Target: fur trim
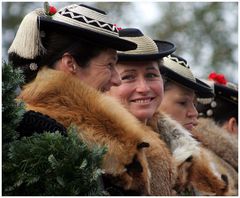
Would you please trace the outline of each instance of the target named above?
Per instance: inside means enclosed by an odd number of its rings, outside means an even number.
[[[161,112],[157,112],[152,119],[148,123],[152,128],[160,134],[160,138],[164,140],[167,144],[172,153],[175,160],[176,170],[176,179],[174,187],[178,194],[182,194],[187,190],[193,190],[195,194],[200,195],[237,195],[237,172],[226,163],[225,164],[221,162],[221,159],[209,150],[205,148],[197,141],[192,136],[192,134],[182,127],[179,123],[175,121],[165,114]]]
[[[232,136],[224,129],[215,124],[215,123],[212,119],[204,118],[199,118],[197,127],[192,131],[192,134],[206,147],[211,150],[228,163],[232,165],[237,171],[238,169],[238,144],[237,139]]]
[[[181,163],[182,163],[188,158],[193,155],[198,155],[199,151],[199,144],[186,129],[185,129],[176,121],[172,119],[166,114],[162,112],[159,112],[154,114],[153,119],[149,120],[149,124],[154,130],[155,131],[160,134],[161,139],[163,139],[167,144],[174,157],[178,167]]]
[[[150,173],[144,150],[148,153],[148,159],[153,159],[156,168],[161,176],[157,182],[158,186],[158,195],[170,195],[171,170],[171,157],[164,143],[159,139],[147,134],[154,133],[149,128],[145,126],[132,115],[114,99],[101,93],[85,84],[75,77],[60,71],[44,68],[38,72],[38,74],[35,80],[24,87],[24,89],[19,97],[26,103],[27,108],[48,115],[67,127],[73,124],[77,125],[79,131],[79,135],[90,147],[96,144],[107,145],[108,151],[104,159],[103,166],[106,173],[118,177],[119,185],[128,190],[135,190],[141,192],[141,194],[149,194],[150,178]],[[126,166],[132,163],[137,158],[143,168],[142,174],[135,174],[127,173]],[[150,149],[138,149],[136,146],[143,142],[150,142]],[[157,177],[150,170],[154,178]],[[153,140],[154,138],[158,141]]]
[[[163,195],[167,196],[168,195],[172,195],[172,188],[174,184],[175,180],[175,176],[176,172],[173,159],[171,156],[170,152],[165,143],[159,138],[159,134],[156,133],[151,131],[148,131],[148,135],[145,136],[145,141],[149,142],[150,144],[150,148],[146,149],[146,154],[149,166],[151,173],[150,185],[151,187],[151,195]]]
[[[193,164],[189,171],[189,185],[193,186],[194,190],[197,195],[229,195],[229,196],[233,195],[237,195],[238,184],[237,177],[237,172],[226,163],[220,158],[208,149],[201,147],[201,151],[198,157],[193,158]]]

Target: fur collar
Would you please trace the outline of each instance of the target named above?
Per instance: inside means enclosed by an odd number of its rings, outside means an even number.
[[[174,158],[177,166],[178,166],[182,163],[188,158],[194,155],[198,155],[199,153],[199,144],[192,136],[190,132],[189,132],[185,129],[176,121],[171,118],[166,114],[162,112],[158,111],[160,112],[155,113],[153,117],[148,123],[153,129],[155,131],[160,134],[161,139],[165,141],[173,155]]]
[[[144,143],[144,135],[149,129],[144,126],[122,106],[116,101],[110,97],[106,96],[82,82],[77,78],[63,72],[47,68],[43,68],[39,71],[35,80],[25,86],[19,97],[25,102],[27,110],[33,110],[47,115],[56,120],[64,126],[68,128],[71,124],[75,124],[78,128],[79,136],[91,147],[97,144],[102,146],[107,145],[108,150],[103,162],[103,168],[107,174],[110,174],[119,178],[119,182],[124,185],[124,190],[135,190],[143,194],[149,194],[150,190],[149,174],[148,165],[143,148],[146,144]],[[134,172],[134,179],[125,167],[134,167],[133,163],[135,164],[140,162],[142,169],[138,172]]]
[[[199,118],[197,127],[193,130],[192,134],[206,147],[214,152],[223,159],[230,164],[237,170],[238,168],[238,145],[237,138],[235,138],[224,129],[215,124],[215,123],[212,119],[206,118]]]

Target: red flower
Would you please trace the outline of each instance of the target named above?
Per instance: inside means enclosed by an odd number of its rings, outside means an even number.
[[[226,77],[222,74],[218,74],[214,72],[213,72],[209,74],[208,79],[211,80],[212,80],[216,83],[226,85],[227,81],[225,78]]]
[[[54,15],[57,11],[57,9],[53,6],[49,6],[49,14],[50,16]]]

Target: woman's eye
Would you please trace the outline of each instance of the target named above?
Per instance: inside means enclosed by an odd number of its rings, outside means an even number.
[[[153,73],[149,73],[145,75],[147,76],[145,77],[150,78],[157,78],[161,76],[158,74]]]
[[[184,106],[188,103],[185,101],[179,101],[178,104],[182,105],[180,106]]]
[[[126,76],[122,76],[121,79],[122,80],[130,80],[134,79],[134,76],[132,75],[124,75]]]

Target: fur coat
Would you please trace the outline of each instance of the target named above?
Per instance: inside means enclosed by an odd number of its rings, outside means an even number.
[[[230,134],[224,129],[215,124],[215,123],[212,119],[204,118],[199,118],[197,127],[193,130],[192,134],[206,147],[211,150],[220,157],[228,163],[235,169],[238,170],[238,143],[237,138]]]
[[[123,107],[116,101],[110,97],[102,94],[96,90],[90,87],[75,77],[60,71],[49,69],[44,67],[39,71],[35,80],[25,86],[19,97],[26,103],[26,108],[49,116],[54,119],[65,127],[69,127],[72,123],[77,126],[79,133],[79,137],[91,147],[97,144],[108,147],[108,151],[104,158],[102,167],[105,171],[105,175],[109,175],[113,180],[115,184],[121,187],[125,190],[133,190],[138,192],[142,195],[150,195],[152,190],[155,195],[170,195],[171,191],[172,171],[172,158],[164,142],[159,139],[156,134],[147,127],[143,125]],[[151,174],[152,169],[157,169],[158,175]],[[149,148],[143,148],[150,146]]]
[[[222,165],[219,158],[206,148],[199,142],[194,138],[190,132],[185,129],[177,122],[172,119],[167,115],[161,112],[157,112],[153,117],[147,124],[152,127],[154,131],[158,132],[160,136],[167,144],[175,160],[176,174],[176,178],[174,188],[178,195],[183,195],[186,191],[190,191],[190,194],[195,195],[237,195],[236,174],[233,172],[229,172],[226,167],[228,165]]]

